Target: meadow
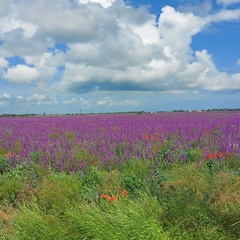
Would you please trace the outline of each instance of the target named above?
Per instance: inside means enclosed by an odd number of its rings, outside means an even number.
[[[51,240],[64,239],[127,239],[177,239],[240,239],[240,112],[184,112],[182,113],[113,114],[58,116],[0,118],[0,239],[18,240],[38,239]]]

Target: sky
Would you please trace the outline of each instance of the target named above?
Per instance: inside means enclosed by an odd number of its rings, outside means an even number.
[[[87,113],[140,111],[161,111],[224,108],[240,108],[240,0],[137,0],[20,0],[0,0],[1,4],[0,13],[0,113],[23,114],[27,113],[44,114]]]

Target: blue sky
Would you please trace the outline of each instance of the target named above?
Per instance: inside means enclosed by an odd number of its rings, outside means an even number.
[[[160,0],[125,0],[38,0],[34,1],[28,0],[17,1],[13,0],[1,0],[0,19],[0,114],[7,113],[76,113],[136,111],[161,111],[222,108],[240,108],[240,0],[218,0],[214,1],[202,0]]]

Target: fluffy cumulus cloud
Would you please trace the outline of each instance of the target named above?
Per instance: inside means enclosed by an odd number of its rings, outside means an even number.
[[[141,9],[131,10],[135,20],[127,21],[122,15],[127,14],[122,10],[118,10],[118,14],[119,18],[113,18],[113,22],[117,20],[115,32],[109,32],[103,36],[99,35],[98,38],[101,37],[101,41],[85,43],[77,43],[69,44],[70,51],[66,54],[71,61],[66,64],[66,68],[59,88],[69,91],[82,92],[93,90],[160,90],[164,91],[176,85],[178,71],[186,71],[186,65],[191,59],[189,46],[191,42],[191,37],[200,31],[205,25],[205,21],[191,13],[181,13],[169,6],[162,8],[162,13],[159,18],[156,25],[156,19],[151,15],[146,12],[146,9]],[[143,19],[139,17],[144,15]],[[119,5],[123,8],[126,6]]]
[[[8,61],[5,59],[0,57],[0,69],[3,68],[7,68],[8,66]]]
[[[18,64],[17,66],[9,68],[6,73],[4,77],[10,82],[15,83],[21,84],[22,83],[30,83],[38,78],[40,74],[37,70],[31,67],[24,65]]]
[[[178,9],[168,6],[163,7],[159,16],[150,14],[147,7],[134,8],[120,0],[52,0],[46,1],[38,0],[34,1],[26,0],[19,1],[11,0],[2,0],[0,11],[0,80],[13,85],[34,85],[38,88],[39,94],[30,93],[26,98],[19,94],[17,99],[40,105],[47,104],[56,104],[60,102],[56,97],[52,97],[51,93],[63,94],[111,91],[154,91],[178,93],[188,91],[197,92],[201,90],[216,91],[228,89],[240,89],[240,79],[239,74],[231,75],[225,72],[220,72],[215,65],[211,53],[204,49],[195,52],[191,49],[192,37],[216,22],[227,21],[240,19],[240,9],[228,10],[224,8],[211,14],[212,7],[208,0],[203,2],[204,14],[199,14],[193,6]],[[113,101],[111,97],[106,97],[96,101],[97,106],[137,106],[139,102],[131,100]],[[94,103],[75,96],[62,101],[63,105],[76,104],[90,105]],[[15,56],[21,58],[24,62],[17,64],[10,63],[7,59]],[[236,0],[217,0],[218,4],[227,5],[240,2]],[[50,95],[40,94],[43,90],[48,91]]]

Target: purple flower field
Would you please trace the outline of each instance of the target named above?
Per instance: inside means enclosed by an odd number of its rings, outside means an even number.
[[[168,113],[146,114],[115,114],[93,115],[65,116],[0,118],[0,155],[8,156],[10,166],[16,166],[20,164],[25,165],[37,163],[43,166],[52,168],[58,171],[76,172],[83,169],[88,165],[92,164],[99,167],[103,166],[111,169],[122,164],[122,162],[132,159],[141,159],[157,161],[160,163],[167,160],[170,163],[178,161],[201,161],[208,158],[211,154],[216,154],[222,162],[226,161],[230,156],[240,156],[240,112],[191,112],[187,113]]]

